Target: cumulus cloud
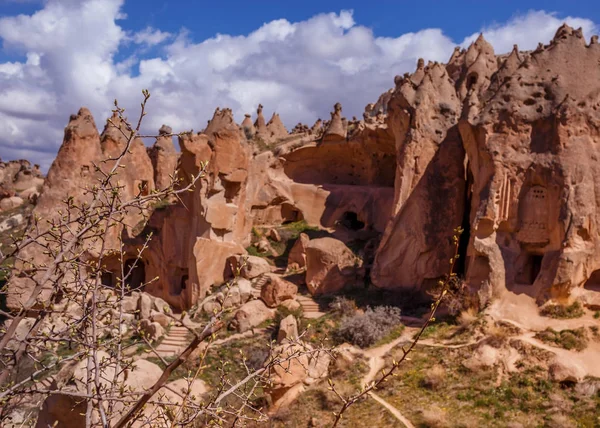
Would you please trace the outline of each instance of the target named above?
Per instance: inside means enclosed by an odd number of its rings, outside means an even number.
[[[531,11],[524,15],[515,17],[508,22],[503,24],[495,24],[491,26],[483,28],[482,32],[486,40],[491,43],[497,53],[506,53],[512,50],[514,43],[518,45],[520,50],[532,50],[536,48],[539,42],[546,43],[552,39],[558,27],[564,23],[574,28],[582,28],[585,37],[589,39],[593,35],[598,33],[598,25],[589,19],[574,17],[560,17],[555,13],[550,13],[543,11]],[[465,47],[474,42],[478,35],[477,33],[466,38],[461,45]]]
[[[356,23],[351,11],[321,14],[300,22],[279,19],[264,24],[249,34],[240,36],[220,34],[198,43],[193,42],[189,30],[182,29],[176,36],[151,26],[135,34],[126,29],[127,21],[122,11],[123,0],[46,0],[42,8],[34,14],[0,18],[0,35],[4,49],[24,55],[22,60],[0,63],[0,154],[4,159],[26,157],[48,168],[61,142],[63,129],[70,115],[83,105],[91,109],[101,129],[115,98],[134,115],[144,88],[148,88],[152,94],[144,132],[155,132],[164,122],[177,130],[202,129],[217,106],[232,108],[239,121],[245,113],[253,113],[259,101],[264,105],[266,115],[276,110],[289,128],[299,121],[311,124],[319,117],[327,118],[334,103],[341,102],[346,116],[360,116],[366,104],[375,101],[380,94],[392,86],[394,75],[414,70],[417,58],[446,62],[456,44],[466,45],[476,38],[476,33],[456,43],[438,29],[426,29],[393,37],[378,37],[371,29]],[[515,42],[525,49],[534,48],[538,41],[548,42],[563,19],[554,14],[533,11],[504,23],[481,29],[499,52],[510,50]],[[583,27],[588,36],[597,29],[592,21],[578,18],[564,18],[571,25]],[[134,50],[126,59],[115,60],[120,51],[134,41]]]
[[[149,46],[154,46],[162,43],[172,37],[171,33],[161,31],[152,27],[148,27],[143,30],[134,34],[132,38],[134,43]]]

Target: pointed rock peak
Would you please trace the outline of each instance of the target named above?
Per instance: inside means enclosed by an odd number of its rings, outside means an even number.
[[[454,49],[452,54],[448,62],[448,63],[452,63],[454,61],[459,57],[462,52],[462,50],[460,46],[456,46]]]
[[[78,112],[76,116],[81,117],[93,117],[91,111],[86,107],[81,107]]]
[[[423,58],[419,58],[417,64],[417,70],[422,70],[425,66],[424,60]]]
[[[599,36],[597,35],[595,35],[591,37],[590,45],[594,45],[598,44],[598,40]]]
[[[242,123],[242,127],[247,128],[252,127],[253,125],[250,114],[245,114],[245,115],[244,119]]]
[[[553,42],[558,42],[558,41],[567,39],[570,35],[572,35],[574,31],[572,27],[569,26],[565,23],[563,23],[558,29],[553,39]]]
[[[583,31],[582,27],[580,27],[572,33],[579,38],[583,39]]]
[[[74,132],[76,134],[80,136],[97,136],[98,132],[96,126],[93,116],[89,109],[85,107],[81,107],[77,114],[71,115],[69,123],[65,129],[65,139],[70,138]]]
[[[170,126],[163,124],[159,130],[159,135],[163,135],[172,134],[172,129]]]
[[[334,113],[339,114],[341,114],[342,110],[342,106],[341,103],[337,102],[334,106]]]
[[[265,119],[263,115],[263,108],[262,104],[259,104],[257,108],[257,118],[254,125],[259,133],[263,133],[266,129],[266,123]]]
[[[215,133],[223,129],[229,128],[232,129],[238,129],[238,125],[234,121],[232,110],[228,108],[222,109],[217,107],[214,113],[213,117],[209,122],[204,132],[207,135]]]
[[[287,130],[283,124],[278,114],[274,112],[270,120],[267,125],[267,127],[272,136],[276,138],[280,138],[284,137],[288,134]]]
[[[480,52],[489,54],[494,55],[494,50],[491,44],[484,38],[483,33],[480,33],[480,34],[474,43],[469,46],[468,51],[476,50]]]

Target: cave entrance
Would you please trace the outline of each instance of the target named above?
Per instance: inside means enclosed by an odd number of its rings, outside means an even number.
[[[533,285],[541,270],[543,258],[543,254],[536,254],[526,253],[525,260],[520,270],[517,275],[516,282],[521,284],[528,285]]]
[[[171,285],[171,295],[179,295],[183,293],[187,289],[188,285],[189,277],[189,273],[188,269],[182,268],[177,268],[175,272],[175,281]]]
[[[350,230],[356,231],[361,230],[365,227],[365,223],[359,220],[357,213],[351,211],[346,211],[341,217],[338,223]]]
[[[115,276],[113,272],[108,271],[104,271],[101,275],[101,284],[104,286],[114,288],[116,285]]]
[[[468,246],[470,241],[471,229],[470,215],[472,199],[473,176],[471,172],[470,164],[467,162],[466,168],[465,199],[464,209],[461,227],[463,231],[459,238],[459,246],[458,251],[459,257],[455,266],[455,271],[460,277],[464,277],[469,264],[467,261],[467,254]],[[489,271],[489,264],[486,258],[486,262],[488,266]]]
[[[127,292],[136,291],[143,291],[143,287],[145,280],[145,265],[142,259],[127,259],[125,263],[125,270],[124,270],[126,277],[125,282],[126,290]]]
[[[304,219],[303,215],[297,208],[290,204],[281,204],[281,212],[282,224],[286,224],[300,221]]]
[[[597,292],[600,292],[600,269],[595,271],[594,271],[589,278],[585,283],[584,285],[584,289]]]

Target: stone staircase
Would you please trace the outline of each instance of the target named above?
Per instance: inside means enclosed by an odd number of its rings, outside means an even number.
[[[166,357],[176,355],[185,349],[191,342],[191,336],[189,330],[182,326],[172,326],[167,334],[156,349],[156,352],[162,357]]]
[[[268,277],[264,274],[263,274],[253,279],[251,283],[252,283],[252,289],[253,287],[252,293],[255,299],[256,298],[260,298],[262,288],[266,283],[268,281]]]
[[[297,294],[296,299],[300,304],[303,310],[303,314],[304,318],[310,319],[314,319],[319,318],[325,314],[321,309],[319,303],[315,301],[311,296],[303,295]]]

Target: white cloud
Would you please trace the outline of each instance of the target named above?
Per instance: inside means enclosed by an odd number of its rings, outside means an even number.
[[[134,119],[143,89],[148,88],[152,94],[143,132],[153,133],[165,122],[177,130],[202,129],[217,106],[232,108],[239,121],[245,113],[253,113],[259,101],[264,105],[266,116],[276,110],[289,128],[300,121],[310,124],[318,117],[327,118],[334,103],[341,102],[346,116],[360,116],[366,104],[375,101],[380,94],[392,86],[394,75],[413,70],[419,57],[435,61],[447,61],[456,43],[438,29],[427,29],[394,37],[379,37],[370,29],[356,23],[351,11],[323,14],[295,23],[280,19],[265,23],[250,34],[239,36],[220,34],[198,43],[192,42],[189,30],[182,29],[176,36],[151,26],[136,34],[127,30],[125,16],[122,11],[123,0],[47,0],[39,11],[30,16],[23,15],[0,18],[0,35],[5,49],[22,54],[27,60],[0,63],[0,152],[4,159],[23,156],[48,167],[61,143],[63,129],[70,115],[83,105],[91,109],[101,129],[116,97]],[[534,48],[538,41],[548,42],[562,21],[557,15],[536,11],[481,30],[499,52],[509,51],[515,42],[525,49]],[[587,37],[597,29],[592,21],[579,18],[564,18],[571,25],[583,27]],[[133,46],[135,50],[127,58],[115,61],[120,49]],[[161,45],[161,56],[150,54],[149,47]],[[476,38],[476,34],[464,38],[463,44],[467,44]]]
[[[514,43],[518,45],[520,50],[532,50],[536,48],[539,42],[546,44],[553,38],[559,26],[565,23],[574,28],[582,28],[585,36],[588,40],[593,35],[598,33],[598,26],[592,20],[575,17],[569,17],[559,18],[556,13],[550,13],[543,11],[530,11],[526,14],[521,16],[516,16],[507,23],[501,24],[497,24],[481,29],[485,39],[492,44],[497,54],[506,53],[512,51]],[[461,45],[466,48],[470,43],[475,41],[479,34],[473,34],[465,39]]]
[[[132,38],[135,44],[142,44],[148,46],[154,46],[162,43],[172,37],[171,33],[161,31],[152,27],[148,27],[143,30],[134,34]]]

